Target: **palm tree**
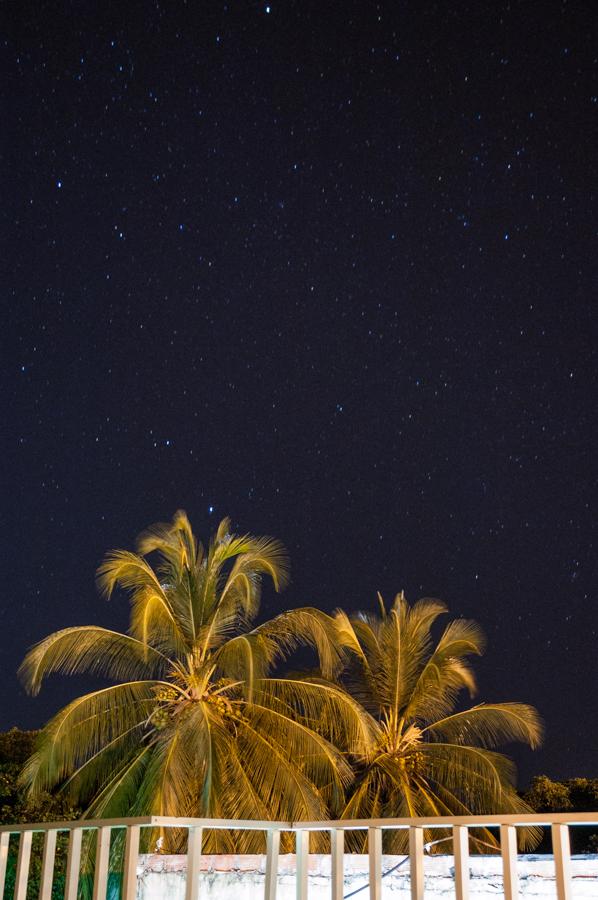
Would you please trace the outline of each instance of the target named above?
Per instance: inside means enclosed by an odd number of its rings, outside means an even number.
[[[314,608],[303,608],[283,613],[265,624],[250,626],[258,611],[262,577],[267,574],[278,591],[286,585],[288,569],[285,550],[276,539],[229,534],[230,522],[224,518],[206,550],[194,537],[187,515],[179,510],[171,524],[154,526],[139,537],[136,552],[117,550],[108,554],[98,571],[98,586],[108,598],[117,585],[130,593],[131,613],[128,635],[95,626],[70,627],[52,634],[30,649],[19,671],[28,690],[36,695],[44,678],[55,671],[106,676],[116,683],[74,699],[46,725],[21,778],[31,797],[45,791],[60,791],[91,816],[108,817],[147,814],[281,820],[317,819],[326,816],[328,804],[339,805],[353,774],[338,746],[367,749],[370,724],[365,711],[330,680],[341,663],[333,618]],[[273,676],[272,668],[302,643],[316,648],[325,680]],[[210,837],[206,851],[232,847],[223,831]],[[233,844],[239,851],[257,847],[247,831]],[[158,561],[152,566],[147,557],[154,553]]]
[[[464,689],[473,696],[477,685],[467,657],[483,653],[484,638],[476,623],[461,618],[448,623],[436,644],[431,630],[438,617],[447,611],[442,602],[424,599],[410,607],[401,592],[388,612],[379,594],[380,615],[360,614],[351,618],[341,611],[335,614],[340,637],[352,656],[342,679],[347,689],[362,705],[370,718],[371,742],[365,755],[353,757],[356,779],[340,814],[341,818],[365,818],[464,815],[498,812],[517,813],[531,810],[517,795],[514,785],[514,768],[508,758],[492,749],[503,742],[522,741],[536,748],[543,732],[536,709],[523,703],[490,703],[456,710],[459,695]],[[405,848],[406,832],[389,832],[389,851],[402,852]],[[491,832],[478,830],[475,847],[497,846]],[[528,828],[526,838],[529,846],[537,839],[537,833]],[[444,837],[435,829],[425,840]]]

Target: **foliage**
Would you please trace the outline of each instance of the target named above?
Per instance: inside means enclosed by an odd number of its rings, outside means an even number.
[[[525,801],[537,812],[595,812],[598,808],[598,779],[574,778],[561,781],[552,781],[547,775],[540,775],[533,778],[530,786],[524,796]]]
[[[25,802],[18,784],[19,775],[23,764],[33,751],[34,746],[35,732],[24,732],[14,728],[7,732],[0,734],[0,824],[9,824],[27,820],[22,817],[24,812]]]
[[[560,781],[553,781],[546,775],[534,776],[528,790],[524,795],[524,799],[536,812],[595,812],[598,808],[598,779],[576,778]],[[594,853],[598,852],[598,834],[594,826],[578,827],[570,829],[572,849],[575,853],[589,852]],[[545,834],[540,848],[541,852],[551,852],[550,834]]]
[[[18,728],[14,727],[8,731],[0,733],[0,765],[9,764],[23,764],[33,752],[34,748],[37,731],[24,731]]]
[[[19,778],[23,765],[33,752],[38,731],[24,731],[14,728],[6,732],[0,734],[0,824],[28,823],[71,820],[77,818],[78,810],[64,797],[43,791],[34,797],[26,796],[19,784]]]
[[[0,734],[0,824],[35,823],[73,820],[79,817],[79,812],[66,798],[44,792],[33,798],[27,797],[19,785],[19,776],[24,763],[33,751],[38,732],[14,729]],[[42,848],[42,835],[35,835],[33,842],[29,872],[27,900],[34,900],[38,897],[41,874]],[[65,834],[60,834],[57,841],[56,854],[56,870],[52,894],[53,900],[62,900],[64,889],[64,872],[66,861],[68,838]],[[17,847],[16,841],[11,841],[5,881],[5,896],[12,897],[15,882]]]
[[[574,811],[582,811],[593,812],[598,810],[598,779],[576,778],[568,779],[565,783],[569,791],[569,797]]]
[[[319,819],[341,803],[353,773],[339,747],[350,747],[353,753],[366,754],[373,722],[362,707],[330,680],[341,664],[334,620],[316,608],[292,610],[253,628],[251,624],[258,612],[262,576],[268,576],[278,591],[285,585],[288,571],[286,552],[276,539],[229,534],[229,521],[224,519],[206,549],[195,539],[185,512],[178,512],[171,524],[154,526],[138,538],[137,552],[119,550],[109,553],[97,572],[100,589],[108,597],[117,586],[130,592],[131,612],[128,635],[93,626],[71,627],[50,635],[28,653],[19,671],[26,686],[35,695],[48,674],[89,672],[110,677],[116,684],[77,698],[58,713],[41,732],[20,779],[31,803],[49,791],[84,809],[85,816],[104,817],[149,814],[249,819]],[[273,667],[302,643],[317,649],[323,678],[273,677]],[[233,847],[244,850],[261,846],[261,835],[214,833],[208,837],[206,852]]]
[[[379,615],[362,613],[350,618],[340,610],[336,616],[340,639],[352,654],[341,679],[349,692],[359,701],[370,722],[370,742],[365,754],[352,756],[357,777],[339,814],[344,818],[432,816],[496,812],[516,813],[529,811],[529,806],[516,794],[512,762],[494,750],[497,745],[513,741],[524,741],[534,748],[540,743],[542,728],[535,709],[522,703],[481,704],[458,711],[455,706],[463,689],[474,695],[476,684],[468,657],[482,653],[485,641],[477,624],[460,618],[449,623],[435,643],[431,629],[446,608],[436,600],[420,600],[411,608],[400,593],[388,612],[381,597]],[[478,851],[497,844],[490,831],[479,829],[473,842]],[[388,851],[402,852],[407,836],[397,831],[388,841]],[[540,837],[536,831],[528,828],[524,840],[529,847]],[[445,836],[435,831],[426,836],[427,841]]]
[[[534,776],[529,789],[524,795],[524,799],[534,811],[543,813],[554,812],[569,812],[574,808],[570,799],[569,790],[566,784],[562,782],[554,782],[544,775]]]

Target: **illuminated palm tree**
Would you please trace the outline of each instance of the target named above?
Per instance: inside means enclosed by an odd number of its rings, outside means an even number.
[[[457,701],[464,688],[472,697],[477,685],[467,657],[482,654],[485,639],[476,623],[461,618],[448,623],[436,644],[430,631],[439,616],[448,610],[437,600],[420,600],[411,608],[401,592],[388,612],[380,596],[380,615],[360,614],[350,618],[340,610],[335,616],[342,641],[352,654],[342,680],[348,690],[361,704],[371,719],[371,740],[366,756],[354,758],[356,779],[340,814],[344,818],[367,818],[516,813],[532,810],[515,793],[513,765],[508,758],[492,749],[503,743],[522,741],[535,748],[540,743],[542,728],[536,709],[521,703],[482,704],[457,711]],[[399,852],[405,849],[406,832],[388,832],[389,851]],[[476,831],[478,849],[496,842],[490,831]],[[525,837],[531,845],[538,836],[529,828]],[[443,837],[438,831],[430,832],[426,840]]]
[[[177,512],[172,524],[154,526],[138,538],[137,553],[122,550],[110,552],[98,570],[98,586],[109,597],[117,585],[131,593],[131,615],[128,635],[93,626],[67,628],[50,635],[29,651],[19,672],[30,693],[37,693],[44,678],[56,670],[68,674],[86,672],[110,678],[115,684],[77,698],[60,711],[42,730],[36,751],[24,769],[22,780],[31,795],[57,789],[96,818],[146,814],[287,820],[324,818],[329,804],[338,805],[353,774],[338,746],[366,749],[370,724],[365,711],[330,680],[340,663],[333,618],[314,608],[289,611],[260,626],[250,627],[259,607],[261,577],[267,574],[279,591],[287,581],[287,556],[281,544],[270,538],[230,535],[228,519],[223,520],[206,550],[195,538],[185,512]],[[295,677],[272,677],[272,667],[302,643],[316,648],[326,681]],[[209,837],[208,850],[230,846],[224,832]],[[236,849],[256,847],[249,832],[236,836]],[[146,557],[156,554],[154,566]]]

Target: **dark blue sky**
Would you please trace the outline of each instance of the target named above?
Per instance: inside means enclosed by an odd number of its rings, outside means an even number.
[[[37,726],[87,682],[51,679],[38,699],[26,698],[13,675],[27,647],[50,631],[74,623],[126,627],[126,604],[97,598],[93,573],[106,549],[131,546],[139,530],[183,507],[204,537],[228,513],[237,529],[277,535],[290,549],[294,578],[284,597],[264,596],[264,614],[303,603],[371,609],[377,591],[441,597],[454,614],[477,618],[488,634],[489,650],[479,666],[482,700],[527,700],[538,706],[547,724],[546,744],[537,754],[517,752],[523,782],[532,773],[598,776],[595,454],[596,153],[597,78],[591,3],[424,3],[28,3],[6,5],[3,227],[5,243],[4,415],[0,726]]]

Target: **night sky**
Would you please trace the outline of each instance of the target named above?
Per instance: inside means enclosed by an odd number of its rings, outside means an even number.
[[[197,533],[206,537],[227,513],[237,530],[276,535],[291,551],[293,579],[284,596],[264,592],[264,616],[295,605],[373,609],[376,593],[440,597],[455,616],[475,617],[486,630],[490,647],[478,666],[482,699],[532,701],[547,722],[546,746],[537,752],[515,750],[523,785],[532,774],[598,777],[596,549],[595,378],[597,54],[591,3],[275,2],[21,3],[4,5],[3,68],[3,349],[2,560],[0,726],[37,727],[91,680],[52,678],[37,699],[26,698],[14,674],[27,646],[61,626],[96,623],[124,630],[129,612],[124,598],[98,599],[94,571],[107,549],[131,546],[142,528],[186,508]]]

